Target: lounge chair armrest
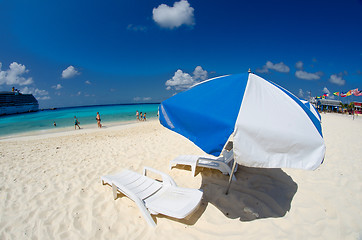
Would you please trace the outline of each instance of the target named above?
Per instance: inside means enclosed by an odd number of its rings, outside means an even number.
[[[153,172],[160,175],[161,175],[164,186],[165,185],[177,186],[177,185],[173,179],[172,178],[172,177],[162,172],[150,167],[145,166],[143,170],[143,175],[146,176],[148,170],[149,171]]]

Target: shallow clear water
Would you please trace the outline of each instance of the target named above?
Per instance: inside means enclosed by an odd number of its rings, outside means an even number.
[[[101,121],[102,125],[106,125],[107,123],[132,121],[136,119],[135,115],[137,110],[144,113],[146,112],[147,119],[156,118],[159,104],[138,104],[136,105],[114,105],[94,106],[63,108],[52,110],[47,110],[30,113],[19,114],[15,115],[3,116],[0,117],[0,136],[10,135],[23,133],[31,131],[47,130],[55,128],[53,123],[56,122],[57,128],[61,128],[74,126],[74,116],[76,116],[81,125],[79,126],[90,124],[97,125],[96,118],[96,113],[99,112],[101,117]]]

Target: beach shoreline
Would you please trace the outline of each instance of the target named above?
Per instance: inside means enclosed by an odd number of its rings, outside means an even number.
[[[61,108],[50,111],[40,111],[28,114],[19,114],[4,116],[0,116],[0,139],[41,134],[52,132],[57,132],[66,131],[74,129],[75,115],[80,123],[81,128],[92,128],[97,125],[96,118],[96,113],[99,112],[102,124],[106,127],[134,122],[136,122],[136,111],[141,110],[148,113],[147,116],[147,120],[153,119],[157,119],[157,114],[158,104],[119,104],[115,105],[92,106]]]
[[[96,122],[92,124],[80,124],[81,129],[74,129],[74,126],[69,127],[56,127],[43,130],[39,130],[29,131],[21,133],[11,134],[0,136],[0,142],[8,140],[21,139],[25,138],[25,139],[41,137],[43,138],[50,137],[61,136],[59,135],[65,136],[68,134],[75,134],[79,132],[87,133],[97,131],[98,127]],[[138,124],[136,123],[141,123],[144,121],[135,120],[131,121],[116,121],[108,122],[102,126],[102,130],[110,128],[115,128],[127,125]],[[146,121],[159,121],[155,118],[151,118]]]
[[[362,235],[362,226],[359,221],[362,211],[362,177],[360,173],[362,162],[361,135],[362,137],[362,117],[356,117],[353,121],[352,116],[331,113],[321,114],[323,133],[327,149],[324,163],[316,171],[307,171],[294,169],[261,169],[239,166],[236,176],[237,181],[231,185],[229,195],[224,194],[228,178],[216,170],[198,168],[194,177],[188,167],[176,167],[169,171],[169,161],[180,155],[186,154],[205,155],[204,152],[184,137],[161,126],[157,120],[114,126],[102,129],[93,128],[10,138],[0,140],[0,196],[3,201],[0,204],[0,239],[158,239],[203,239],[360,239]],[[176,220],[160,215],[154,217],[157,223],[156,228],[151,228],[144,219],[136,204],[129,199],[122,196],[113,201],[112,187],[101,185],[100,176],[119,172],[123,169],[129,169],[141,173],[145,165],[169,174],[180,187],[201,188],[205,194],[200,207],[188,220]]]

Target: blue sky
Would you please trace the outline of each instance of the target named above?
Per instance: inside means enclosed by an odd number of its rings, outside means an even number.
[[[356,88],[362,89],[362,0],[334,1],[269,1],[264,0],[244,1],[184,0],[178,1],[154,0],[52,1],[0,0],[0,91],[9,90],[14,86],[24,92],[33,93],[39,101],[41,108],[100,104],[147,102],[159,102],[188,87],[192,84],[216,76],[246,72],[250,68],[255,73],[284,87],[300,97],[308,98],[310,90],[313,96],[320,95],[326,92],[345,91]]]

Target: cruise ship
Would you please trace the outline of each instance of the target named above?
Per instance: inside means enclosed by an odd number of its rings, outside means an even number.
[[[4,91],[0,92],[0,115],[4,115],[21,113],[38,111],[39,107],[38,101],[36,99],[32,94],[23,94],[13,89],[13,91]]]

